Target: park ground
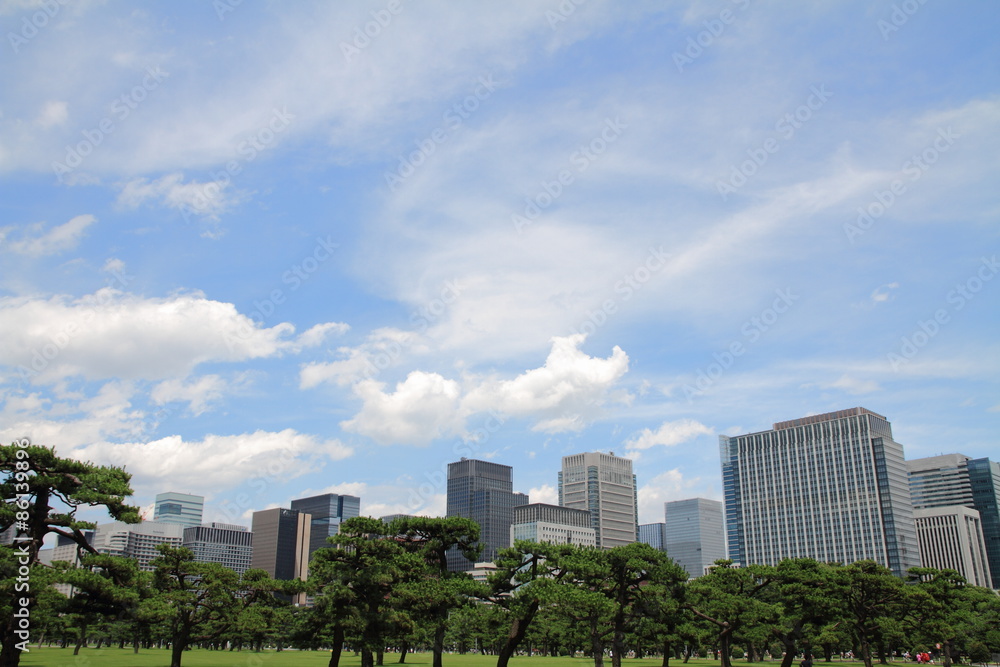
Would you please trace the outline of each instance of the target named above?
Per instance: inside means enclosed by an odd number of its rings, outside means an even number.
[[[74,656],[71,649],[50,648],[34,649],[28,654],[22,655],[21,662],[22,667],[169,667],[171,653],[167,650],[141,650],[137,656],[130,648],[120,649],[116,648],[81,649],[79,656]],[[196,650],[185,652],[183,667],[326,667],[331,654],[325,651],[265,651],[261,653]],[[510,667],[592,667],[593,662],[590,658],[548,657],[523,657],[514,657],[510,662]],[[444,658],[444,667],[495,667],[496,656],[446,654]],[[432,663],[431,653],[416,653],[408,656],[405,664],[415,667],[429,667]],[[661,658],[625,659],[623,667],[661,667]],[[360,658],[345,652],[340,663],[341,667],[360,667]],[[719,660],[693,659],[687,664],[691,667],[718,667]],[[863,663],[836,659],[832,664],[838,667],[860,667]],[[385,667],[395,667],[399,655],[385,654]],[[682,667],[682,660],[671,660],[671,667]],[[734,661],[734,667],[749,665],[745,660]],[[778,661],[753,664],[775,667]],[[605,667],[610,667],[611,660],[606,658]],[[816,667],[827,664],[817,660]]]

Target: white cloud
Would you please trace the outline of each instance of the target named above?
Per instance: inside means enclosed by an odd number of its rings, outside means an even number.
[[[38,118],[37,122],[41,127],[46,128],[56,125],[64,125],[68,117],[68,105],[66,101],[49,101],[44,104]]]
[[[892,291],[899,287],[899,282],[893,282],[877,287],[872,293],[870,297],[871,301],[876,304],[889,301],[893,299]]]
[[[229,181],[183,182],[183,173],[175,172],[152,181],[142,177],[135,178],[123,185],[116,202],[118,206],[128,209],[134,209],[149,201],[153,201],[169,208],[179,210],[186,218],[192,214],[211,221],[218,221],[221,214],[238,204],[245,196],[239,193],[233,194],[229,189]]]
[[[674,421],[667,421],[660,425],[655,432],[646,427],[640,433],[626,442],[626,448],[631,451],[646,450],[658,445],[669,447],[681,444],[701,435],[712,435],[714,430],[697,421],[690,419],[682,419]]]
[[[340,423],[343,428],[371,437],[382,444],[393,443],[425,444],[436,438],[462,433],[465,422],[470,415],[491,411],[514,417],[528,417],[536,421],[532,430],[547,432],[579,431],[592,421],[600,407],[611,400],[622,400],[613,391],[615,384],[628,370],[628,356],[616,345],[610,357],[603,359],[588,356],[579,349],[585,338],[582,334],[553,338],[551,351],[542,367],[529,370],[511,380],[469,377],[464,381],[468,387],[464,394],[459,383],[436,373],[413,371],[389,393],[384,390],[386,384],[372,379],[357,381],[352,390],[363,402],[361,410],[351,419]],[[328,369],[314,366],[303,369],[302,386],[313,386]]]
[[[330,461],[342,460],[352,455],[352,449],[335,439],[325,440],[289,429],[278,432],[259,431],[237,435],[208,435],[198,441],[186,441],[180,436],[172,436],[146,443],[114,443],[102,442],[75,448],[67,455],[100,464],[122,466],[133,475],[133,487],[136,483],[159,488],[183,488],[210,498],[223,490],[257,478],[292,479],[320,468]]]
[[[150,399],[158,405],[162,405],[172,402],[186,402],[190,411],[196,416],[201,414],[210,408],[211,404],[221,398],[227,388],[227,384],[219,375],[206,375],[186,383],[180,379],[173,379],[164,381],[156,385],[150,393]]]
[[[94,215],[85,214],[77,216],[64,223],[44,232],[44,223],[38,223],[27,226],[22,232],[17,240],[6,240],[14,228],[9,226],[0,230],[0,242],[5,250],[15,253],[35,257],[55,254],[75,248],[89,226],[98,220]]]
[[[418,354],[426,351],[426,344],[420,340],[419,334],[392,328],[379,328],[369,334],[364,342],[356,347],[339,347],[337,353],[342,359],[331,362],[315,362],[304,365],[300,370],[300,388],[309,389],[326,382],[331,382],[339,386],[350,385],[364,378],[370,379],[385,370],[394,367],[405,354]]]
[[[558,492],[557,488],[544,483],[541,487],[531,488],[528,492],[530,502],[535,503],[545,503],[554,505],[558,505]]]
[[[207,299],[201,292],[177,293],[165,298],[143,298],[106,287],[93,294],[75,299],[65,296],[54,296],[48,299],[13,297],[0,298],[0,363],[8,366],[23,380],[34,382],[52,382],[78,375],[86,378],[165,379],[187,376],[198,364],[209,362],[233,362],[299,352],[305,344],[315,345],[321,333],[342,329],[342,324],[319,325],[302,340],[293,338],[294,325],[281,323],[269,328],[260,327],[249,317],[238,312],[232,304]]]
[[[354,393],[364,402],[360,412],[351,419],[340,422],[343,429],[365,435],[382,444],[397,443],[423,445],[438,437],[456,433],[461,428],[458,411],[460,390],[457,382],[445,379],[440,374],[413,371],[389,393],[383,391],[385,384],[374,380],[364,380],[354,385]]]
[[[464,407],[472,413],[492,409],[514,416],[531,416],[538,420],[532,430],[547,432],[579,431],[590,422],[596,409],[609,400],[609,391],[628,370],[628,355],[620,348],[615,346],[610,357],[605,359],[590,357],[579,349],[586,337],[582,334],[552,338],[552,348],[543,367],[529,370],[512,380],[489,380],[472,390],[463,402]]]
[[[637,492],[639,520],[642,524],[664,522],[664,502],[696,497],[714,497],[715,493],[711,486],[699,478],[687,479],[678,468],[674,468],[658,475],[645,485],[640,486]]]

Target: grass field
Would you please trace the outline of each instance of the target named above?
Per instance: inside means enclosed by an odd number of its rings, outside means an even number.
[[[79,656],[73,656],[72,649],[42,648],[21,656],[21,665],[28,667],[169,667],[171,653],[167,650],[143,650],[137,655],[129,648],[82,649]],[[326,667],[330,657],[329,652],[293,651],[255,653],[193,650],[185,652],[182,667]],[[587,658],[514,657],[509,667],[592,667],[593,661]],[[448,654],[444,656],[444,667],[495,667],[496,656]],[[406,665],[417,667],[429,667],[432,661],[430,652],[407,655]],[[659,658],[625,660],[622,667],[658,667],[662,664]],[[341,658],[341,667],[359,667],[361,659],[346,651]],[[691,667],[715,667],[720,664],[717,660],[693,659],[687,664]],[[397,664],[398,654],[385,654],[385,667],[393,667]],[[857,667],[863,663],[836,660],[831,664],[837,667]],[[681,667],[683,661],[671,659],[671,667]],[[778,661],[753,664],[777,667]],[[747,661],[734,661],[734,667],[747,666]],[[610,667],[611,659],[605,659],[605,667]],[[827,664],[817,660],[816,667]]]

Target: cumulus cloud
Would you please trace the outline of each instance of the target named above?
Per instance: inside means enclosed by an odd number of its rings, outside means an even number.
[[[690,419],[681,419],[674,421],[667,421],[662,424],[654,431],[648,428],[644,429],[638,434],[626,442],[626,448],[631,451],[646,450],[658,445],[670,447],[684,443],[700,435],[711,435],[714,430],[697,421]]]
[[[390,327],[377,329],[369,334],[361,345],[354,347],[340,347],[336,352],[340,359],[330,362],[315,362],[304,365],[300,370],[300,388],[307,389],[329,382],[342,386],[348,386],[362,379],[369,378],[388,368],[395,366],[404,353],[419,353],[426,350],[426,343],[421,342],[419,334]]]
[[[208,435],[198,441],[187,441],[177,434],[147,443],[116,443],[102,442],[76,448],[68,454],[74,458],[92,461],[99,464],[122,466],[133,475],[134,484],[154,485],[158,488],[183,488],[210,498],[220,491],[256,478],[271,478],[292,479],[322,467],[325,463],[344,459],[352,455],[352,449],[335,439],[325,440],[289,429],[278,432],[259,431],[237,435]]]
[[[368,436],[381,443],[426,444],[439,437],[463,433],[465,421],[472,415],[487,412],[535,419],[533,430],[549,432],[580,431],[592,419],[596,409],[613,398],[614,385],[628,369],[628,356],[618,347],[614,347],[610,357],[604,359],[588,356],[579,349],[585,335],[552,338],[552,348],[543,366],[525,372],[511,380],[469,377],[464,380],[464,386],[437,373],[413,371],[389,393],[383,383],[369,378],[356,383],[352,390],[363,402],[360,412],[354,417],[341,423],[342,428]],[[313,386],[326,377],[335,378],[329,368],[316,365],[302,369],[302,387]]]
[[[76,247],[89,226],[98,220],[94,215],[85,214],[74,217],[67,222],[45,231],[45,223],[36,223],[25,227],[15,239],[7,239],[16,228],[10,227],[0,229],[0,242],[3,249],[13,253],[35,257],[57,254]]]
[[[198,364],[209,362],[235,362],[299,352],[305,345],[315,345],[328,332],[341,329],[344,325],[330,324],[318,325],[298,339],[294,337],[295,327],[289,323],[281,323],[269,328],[259,326],[249,317],[238,312],[233,304],[210,300],[200,292],[177,293],[164,298],[145,298],[104,287],[93,294],[74,299],[63,294],[45,299],[22,297],[0,298],[0,363],[10,367],[21,379],[37,383],[54,382],[66,377],[142,379],[167,379],[187,376]]]
[[[551,351],[542,367],[527,371],[512,380],[492,380],[484,382],[470,392],[463,404],[470,413],[492,409],[514,416],[529,415],[539,419],[532,430],[547,432],[580,431],[587,423],[594,410],[609,399],[609,391],[628,370],[628,355],[616,345],[610,357],[603,359],[589,356],[578,348],[585,340],[584,333],[553,338]]]
[[[341,422],[342,428],[368,436],[382,444],[398,443],[424,445],[436,438],[457,432],[460,426],[459,409],[460,388],[457,382],[447,379],[436,373],[413,371],[389,393],[383,391],[385,384],[374,380],[364,380],[355,385],[354,392],[364,402],[361,411],[351,419]]]
[[[528,492],[531,503],[545,503],[554,505],[558,505],[558,492],[557,488],[544,483],[541,487],[531,488]]]

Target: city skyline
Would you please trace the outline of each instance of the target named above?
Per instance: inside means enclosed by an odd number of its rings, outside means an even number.
[[[363,498],[365,514],[445,515],[447,464],[466,456],[512,466],[532,502],[556,503],[560,459],[581,452],[612,452],[635,461],[639,523],[660,522],[663,502],[693,497],[722,499],[717,439],[766,430],[777,416],[808,416],[861,404],[890,418],[909,459],[956,451],[978,460],[995,452],[1000,421],[1000,264],[997,232],[1000,101],[1000,7],[995,2],[913,3],[901,14],[893,3],[615,2],[407,3],[146,3],[139,12],[115,3],[46,3],[1,1],[0,208],[0,440],[28,439],[80,460],[123,466],[133,475],[134,503],[148,509],[159,492],[173,489],[204,497],[203,521],[248,525],[254,512],[329,493]]]

